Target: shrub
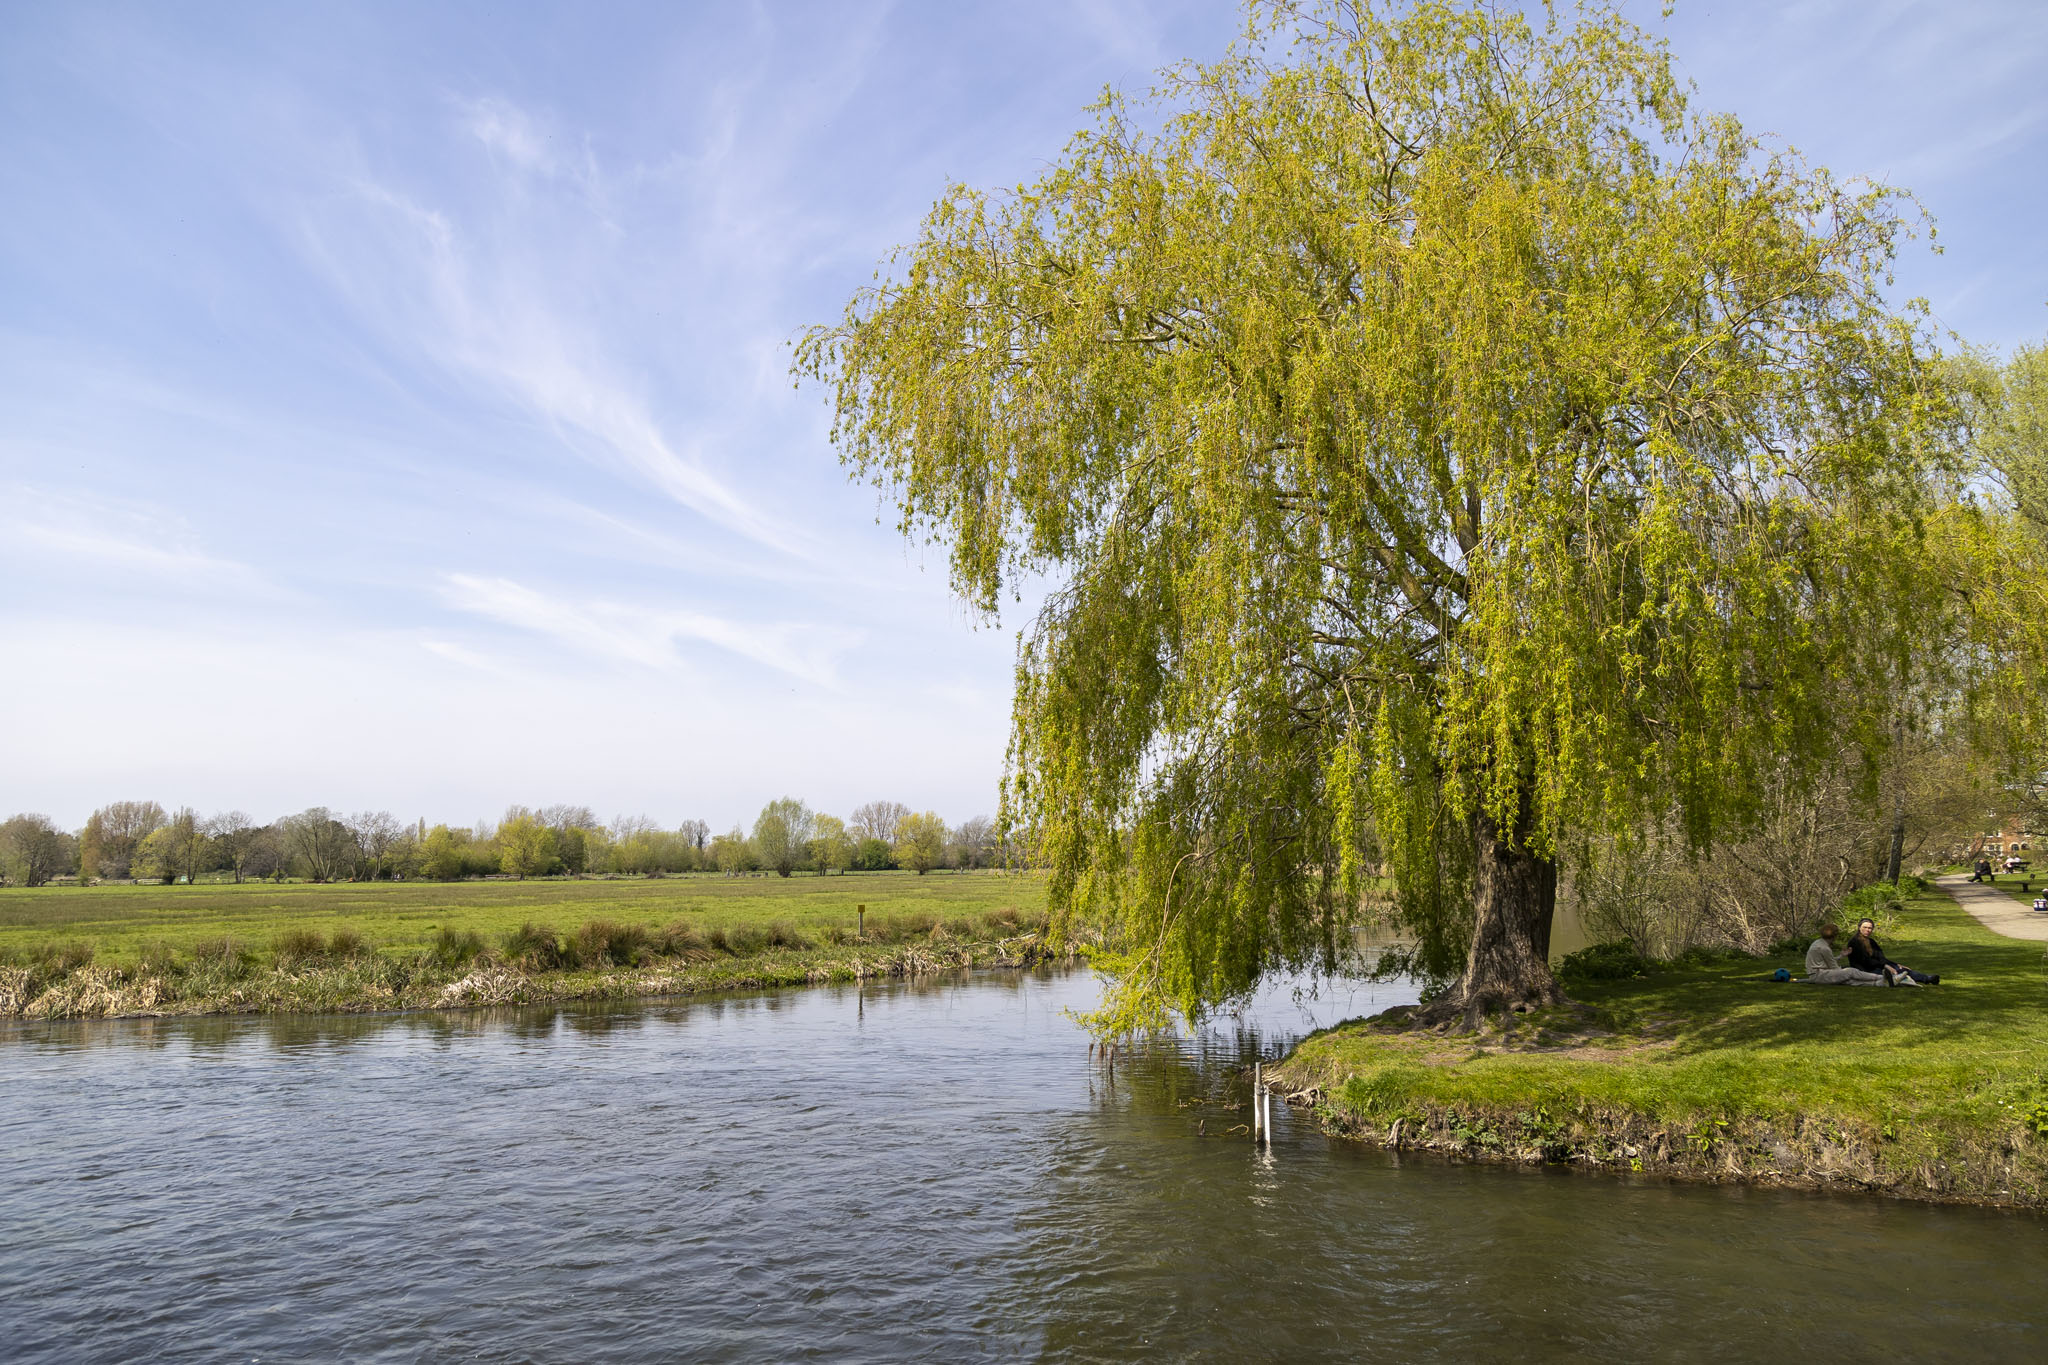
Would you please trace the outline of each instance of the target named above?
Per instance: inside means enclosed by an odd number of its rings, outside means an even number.
[[[870,937],[883,943],[895,943],[928,936],[936,924],[935,918],[927,913],[920,912],[873,921]]]
[[[472,931],[459,932],[448,926],[442,926],[429,945],[425,955],[434,965],[445,968],[459,968],[473,961],[483,953],[485,946],[479,935]]]
[[[1628,939],[1619,939],[1589,946],[1566,956],[1560,964],[1559,976],[1584,981],[1624,980],[1647,975],[1651,965]]]
[[[306,962],[316,962],[326,958],[326,942],[317,930],[291,929],[277,935],[273,943],[273,957],[280,967],[290,968]]]
[[[663,956],[682,959],[696,959],[704,956],[711,950],[708,941],[693,925],[683,921],[676,921],[653,935],[653,950]]]
[[[559,937],[551,927],[529,921],[505,934],[502,941],[504,955],[507,961],[526,970],[555,970],[565,965],[565,954]]]
[[[813,947],[813,942],[793,925],[786,922],[779,921],[770,925],[766,931],[767,943],[772,947],[794,949],[807,949]]]
[[[244,975],[255,967],[256,953],[230,937],[222,936],[197,942],[192,949],[195,967],[233,979]]]
[[[637,965],[649,947],[649,936],[644,926],[620,924],[602,920],[587,922],[577,933],[571,946],[578,964],[587,968]]]
[[[748,926],[729,929],[725,935],[727,951],[737,956],[749,956],[760,952],[766,948],[770,941],[770,933],[762,928]]]
[[[170,945],[161,941],[156,941],[144,946],[139,956],[139,968],[144,975],[161,977],[170,976],[176,972],[177,966],[174,953]]]

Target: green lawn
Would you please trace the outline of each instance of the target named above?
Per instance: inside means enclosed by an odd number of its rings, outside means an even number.
[[[382,952],[409,952],[427,945],[441,929],[476,933],[491,943],[529,920],[567,933],[594,919],[659,928],[682,920],[700,929],[755,927],[784,922],[811,936],[828,927],[853,931],[857,904],[867,904],[870,929],[880,922],[926,916],[943,921],[1009,911],[1034,924],[1044,907],[1044,880],[1036,876],[938,872],[923,876],[897,872],[818,877],[730,877],[706,874],[649,879],[302,884],[227,884],[18,888],[0,889],[0,961],[19,958],[47,944],[90,944],[99,962],[135,962],[146,947],[158,945],[180,952],[225,937],[261,952],[285,931],[353,929]]]
[[[1994,936],[1937,891],[1912,899],[1881,938],[1893,958],[1943,977],[1941,986],[1916,989],[1813,987],[1768,981],[1772,967],[1801,971],[1797,954],[1761,961],[1739,958],[1623,982],[1573,984],[1572,995],[1592,1012],[1549,1011],[1478,1039],[1398,1031],[1356,1020],[1306,1040],[1280,1073],[1294,1087],[1316,1086],[1333,1126],[1379,1140],[1427,1133],[1426,1144],[1488,1155],[1558,1157],[1697,1175],[1857,1184],[1934,1197],[2048,1202],[2048,977],[2041,945]]]
[[[1995,887],[2022,902],[2030,905],[2035,896],[2048,886],[2048,876],[2035,869],[2027,873],[2015,874],[1997,873],[1992,881]]]

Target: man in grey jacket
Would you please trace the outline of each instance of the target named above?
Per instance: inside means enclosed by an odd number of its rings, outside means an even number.
[[[1806,981],[1811,984],[1880,985],[1888,984],[1888,979],[1882,974],[1841,966],[1835,956],[1833,942],[1839,931],[1835,924],[1824,924],[1820,930],[1820,937],[1814,940],[1807,951],[1805,961]]]

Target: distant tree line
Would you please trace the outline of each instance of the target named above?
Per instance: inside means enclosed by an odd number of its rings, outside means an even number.
[[[82,829],[66,832],[42,814],[20,813],[0,824],[0,881],[35,887],[60,879],[191,883],[208,874],[224,874],[234,881],[293,877],[316,882],[421,879],[451,881],[480,876],[659,875],[694,872],[816,874],[890,870],[979,869],[1017,861],[984,815],[951,827],[936,812],[914,812],[900,802],[876,801],[860,806],[846,819],[813,810],[799,798],[785,797],[768,803],[751,823],[714,836],[703,820],[688,820],[669,830],[647,816],[623,816],[602,823],[586,805],[511,806],[496,825],[456,826],[401,821],[385,810],[344,814],[318,806],[262,824],[240,810],[202,816],[188,806],[171,811],[154,801],[119,801],[95,810]]]

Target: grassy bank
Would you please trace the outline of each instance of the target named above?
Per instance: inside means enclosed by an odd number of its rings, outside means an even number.
[[[60,1018],[128,1015],[403,1009],[615,997],[826,981],[1032,961],[1049,954],[1034,934],[1044,907],[1041,881],[1003,876],[878,874],[814,879],[689,877],[648,880],[536,880],[519,882],[0,889],[0,1017]],[[859,933],[859,904],[867,905],[866,933]]]
[[[1711,961],[1629,980],[1569,983],[1582,1008],[1544,1011],[1474,1038],[1407,1030],[1399,1018],[1349,1022],[1307,1039],[1275,1073],[1297,1104],[1312,1104],[1333,1131],[1389,1146],[1428,1148],[1479,1159],[1569,1162],[1688,1178],[1866,1190],[1927,1199],[2048,1207],[2048,979],[2041,946],[1993,936],[1938,892],[1910,898],[1881,936],[1893,958],[1943,976],[1943,985],[1918,989],[1812,987],[1768,981],[1772,967],[1799,969],[1798,954]]]

